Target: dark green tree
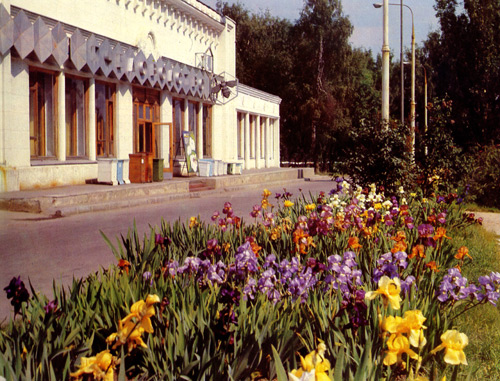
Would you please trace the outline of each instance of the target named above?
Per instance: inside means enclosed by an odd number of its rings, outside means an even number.
[[[441,28],[439,39],[434,35],[427,41],[428,59],[433,71],[433,80],[436,86],[436,95],[440,97],[448,96],[453,102],[454,137],[459,145],[466,146],[476,143],[484,144],[493,141],[498,141],[500,136],[500,2],[496,0],[465,0],[459,3],[455,0],[437,0],[435,7]]]
[[[350,124],[349,111],[347,104],[347,99],[349,91],[349,71],[348,65],[352,51],[349,44],[348,39],[352,32],[352,27],[348,19],[343,15],[340,2],[336,0],[306,0],[299,19],[292,30],[292,38],[295,43],[293,72],[291,84],[294,91],[290,100],[294,114],[290,115],[284,127],[286,138],[292,139],[295,144],[294,150],[288,153],[300,160],[313,161],[318,168],[318,163],[326,163],[332,151],[335,136]]]

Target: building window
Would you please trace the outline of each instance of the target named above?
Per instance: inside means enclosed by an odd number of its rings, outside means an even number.
[[[198,123],[199,107],[198,103],[192,102],[188,102],[188,130],[193,133],[195,145],[196,148],[197,146],[197,139]]]
[[[56,78],[54,74],[35,71],[29,72],[30,100],[30,154],[32,158],[51,157],[55,157],[56,119],[55,114],[56,99],[57,93]]]
[[[265,158],[266,136],[266,122],[267,118],[261,117],[260,120],[260,143],[259,141],[260,147],[260,158],[263,159]]]
[[[243,159],[245,150],[245,134],[244,130],[245,122],[245,114],[241,113],[238,112],[237,117],[237,155],[238,159]]]
[[[202,125],[203,131],[203,157],[212,158],[212,106],[208,105],[203,105]]]
[[[256,116],[252,115],[249,116],[250,124],[250,158],[254,159],[255,157],[255,135],[256,131],[255,128],[256,120]]]
[[[65,78],[65,110],[66,132],[66,156],[71,157],[85,157],[87,153],[87,139],[86,106],[87,84],[85,80],[68,77]]]
[[[174,148],[175,156],[180,156],[184,155],[182,140],[182,133],[184,129],[184,118],[185,108],[183,99],[177,99],[173,98],[173,117],[174,125],[173,129],[174,133],[173,132]]]
[[[95,112],[96,116],[96,151],[97,157],[115,157],[114,144],[114,108],[115,86],[110,84],[96,83],[95,88],[95,95],[96,99],[95,104],[96,108]]]

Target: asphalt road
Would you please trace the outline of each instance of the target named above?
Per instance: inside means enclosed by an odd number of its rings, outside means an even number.
[[[270,198],[274,199],[274,192],[282,192],[284,187],[293,194],[293,198],[303,195],[309,196],[309,192],[317,194],[321,191],[329,192],[333,184],[327,177],[308,181],[300,180],[279,185],[267,186],[263,183],[261,188],[207,194],[199,198],[188,198],[161,204],[156,204],[124,209],[75,215],[59,218],[50,218],[41,215],[0,211],[0,317],[0,323],[5,317],[13,315],[13,310],[3,289],[14,276],[21,276],[27,287],[29,280],[36,291],[51,298],[53,281],[67,285],[71,283],[73,278],[83,277],[104,267],[116,263],[116,259],[99,232],[101,231],[114,242],[132,228],[134,220],[141,236],[153,226],[159,226],[162,218],[167,221],[186,221],[192,216],[199,216],[208,222],[214,211],[221,213],[225,201],[231,202],[236,215],[242,217],[247,221],[251,220],[249,214],[254,204],[260,204],[262,190],[267,187],[273,194]]]

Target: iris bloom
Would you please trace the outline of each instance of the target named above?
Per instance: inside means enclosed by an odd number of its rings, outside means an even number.
[[[288,200],[285,200],[284,204],[284,208],[285,206],[286,208],[290,207],[294,205],[294,203]]]
[[[441,335],[441,339],[442,343],[430,352],[433,354],[443,349],[445,349],[444,361],[449,364],[453,365],[457,365],[461,364],[468,365],[465,354],[463,350],[468,344],[468,337],[463,333],[461,333],[456,330],[448,330],[443,334]]]
[[[412,259],[417,256],[421,258],[425,258],[426,257],[425,252],[425,248],[423,245],[419,244],[418,244],[414,246],[411,251],[411,254],[408,255],[408,259]]]
[[[330,381],[328,374],[330,367],[330,361],[324,357],[326,349],[326,345],[322,342],[318,345],[317,349],[311,352],[304,358],[300,355],[301,366],[298,370],[292,370],[289,374],[289,381]]]
[[[305,207],[306,211],[311,212],[309,211],[313,211],[316,207],[317,206],[313,203],[309,204],[308,203]]]
[[[400,279],[398,278],[391,279],[385,275],[380,278],[378,283],[379,287],[376,291],[370,291],[365,293],[365,298],[369,300],[373,300],[377,295],[381,295],[383,300],[384,305],[386,308],[389,303],[392,308],[396,310],[400,308],[401,296],[400,298],[401,286]]]
[[[388,350],[386,351],[386,355],[383,362],[385,366],[389,366],[398,363],[402,363],[402,356],[405,352],[411,359],[418,359],[421,357],[411,349],[409,340],[404,335],[398,334],[392,334],[387,342]]]
[[[109,352],[109,350],[105,350],[93,357],[82,357],[80,360],[80,366],[78,370],[74,373],[70,373],[70,377],[74,378],[78,380],[85,374],[92,374],[94,380],[113,381],[114,379],[114,361],[113,357]]]
[[[143,347],[147,347],[141,336],[143,332],[153,333],[153,329],[150,318],[155,314],[154,304],[160,302],[158,295],[148,295],[145,301],[141,300],[135,303],[131,306],[130,313],[123,319],[119,321],[119,331],[110,335],[106,340],[109,344],[114,343],[113,349],[114,348],[127,342],[129,351],[139,345]]]
[[[130,262],[124,259],[120,259],[118,263],[118,266],[122,271],[125,270],[128,276],[129,272],[131,266]]]
[[[350,237],[348,241],[348,247],[352,249],[357,249],[362,247],[363,246],[359,244],[359,240],[358,237]]]
[[[395,316],[389,316],[384,319],[381,326],[382,330],[390,333],[399,335],[403,334],[407,335],[410,344],[415,347],[423,348],[427,342],[425,336],[424,338],[423,330],[428,328],[422,324],[426,319],[420,310],[409,310],[404,313],[403,317]]]
[[[465,257],[466,256],[471,259],[473,258],[469,255],[469,251],[467,247],[465,246],[461,246],[458,250],[457,255],[456,253],[455,258],[459,260],[463,260]]]

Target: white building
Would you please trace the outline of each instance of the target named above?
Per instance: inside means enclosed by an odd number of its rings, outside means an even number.
[[[164,159],[165,172],[180,176],[185,170],[184,147],[182,141],[182,131],[193,131],[198,157],[240,163],[244,169],[279,167],[279,112],[280,98],[238,83],[235,77],[235,23],[197,0],[0,0],[0,192],[84,183],[98,177],[99,167],[123,159],[123,180],[128,181],[128,160],[131,153],[148,152],[151,156]]]

